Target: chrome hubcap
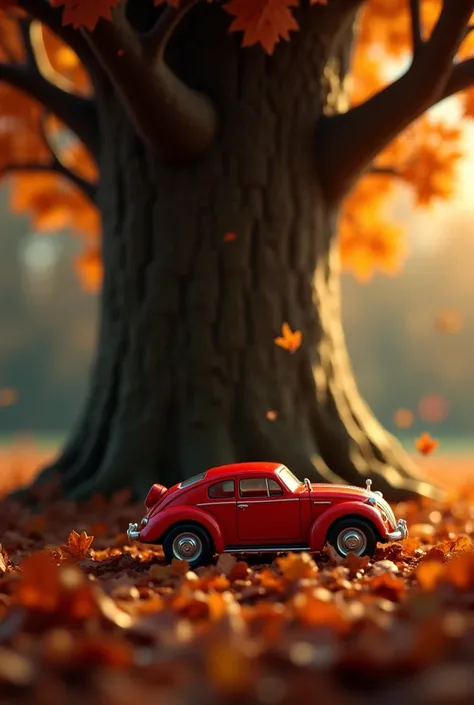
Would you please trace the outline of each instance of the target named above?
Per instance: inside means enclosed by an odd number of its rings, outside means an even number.
[[[357,528],[349,527],[340,532],[337,538],[337,548],[340,554],[346,557],[349,553],[353,553],[357,555],[362,555],[367,547],[367,540],[363,531]]]
[[[188,561],[197,559],[200,555],[202,551],[202,543],[200,539],[197,535],[190,533],[181,533],[174,539],[172,548],[174,557],[180,560],[184,560]]]

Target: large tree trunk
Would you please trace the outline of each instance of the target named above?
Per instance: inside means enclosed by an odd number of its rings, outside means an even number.
[[[101,192],[105,278],[101,300],[100,336],[90,395],[83,420],[58,463],[67,494],[78,499],[130,485],[142,497],[153,482],[171,483],[219,464],[251,460],[282,461],[300,477],[361,483],[369,475],[376,486],[392,498],[430,489],[417,483],[408,457],[376,421],[359,396],[349,364],[341,326],[336,232],[337,213],[326,205],[314,160],[314,123],[329,99],[322,74],[336,50],[336,26],[323,25],[314,9],[303,8],[300,23],[304,30],[279,47],[270,59],[258,48],[242,50],[237,37],[226,34],[227,18],[219,8],[206,6],[186,19],[170,46],[170,63],[189,84],[209,94],[218,106],[222,127],[211,154],[185,167],[163,167],[139,140],[111,88],[97,80],[102,134]],[[294,355],[274,345],[284,320],[303,333],[303,345]],[[267,419],[267,411],[277,411],[276,420]]]

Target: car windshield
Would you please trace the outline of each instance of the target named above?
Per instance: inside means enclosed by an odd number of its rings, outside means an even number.
[[[179,484],[179,488],[185,488],[205,478],[207,472],[203,472],[205,473],[202,473],[185,480]]]
[[[291,471],[287,467],[283,466],[276,471],[282,480],[291,492],[293,492],[302,484]]]

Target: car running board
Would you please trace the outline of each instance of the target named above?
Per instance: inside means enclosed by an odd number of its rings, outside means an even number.
[[[271,553],[284,552],[311,551],[309,545],[297,544],[292,545],[282,545],[278,546],[270,545],[252,546],[246,547],[241,545],[239,546],[226,546],[223,552],[234,553]]]

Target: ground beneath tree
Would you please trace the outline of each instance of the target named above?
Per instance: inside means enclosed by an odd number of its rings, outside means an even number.
[[[213,565],[191,573],[184,564],[165,565],[160,548],[127,544],[123,529],[142,515],[142,506],[131,506],[125,491],[106,501],[98,497],[81,506],[56,500],[40,515],[9,501],[2,502],[0,516],[0,705],[73,705],[87,702],[107,705],[248,703],[282,705],[303,701],[332,705],[361,705],[367,703],[434,705],[472,705],[474,698],[474,488],[466,488],[439,504],[427,501],[396,506],[397,515],[407,518],[412,536],[404,542],[379,548],[373,562],[351,556],[343,562],[327,552],[315,558],[297,553],[278,557],[271,563],[250,565],[225,554]]]

